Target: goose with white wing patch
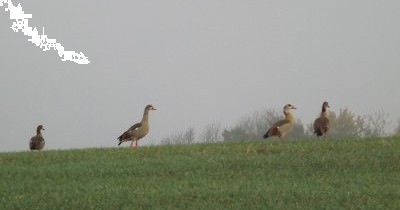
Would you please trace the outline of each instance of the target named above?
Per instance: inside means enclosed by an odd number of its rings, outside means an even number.
[[[263,138],[267,138],[269,137],[276,136],[280,138],[282,138],[293,129],[294,125],[294,119],[293,114],[289,111],[292,109],[296,109],[296,107],[294,105],[290,104],[286,104],[283,109],[283,114],[284,112],[285,119],[280,120],[273,124],[271,128],[269,128]]]
[[[149,111],[152,110],[157,110],[151,105],[147,105],[144,110],[143,118],[142,118],[141,122],[137,123],[132,126],[120,136],[118,138],[118,142],[119,140],[118,146],[122,143],[127,141],[131,141],[130,147],[132,150],[133,146],[133,142],[135,141],[136,145],[136,149],[138,149],[138,141],[149,133]]]

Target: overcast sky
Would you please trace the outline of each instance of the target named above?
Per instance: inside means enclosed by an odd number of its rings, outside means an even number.
[[[12,31],[9,13],[0,7],[0,123],[1,130],[0,151],[27,151],[29,139],[34,135],[37,124],[43,124],[46,129],[43,133],[46,143],[45,149],[55,149],[97,147],[113,147],[117,145],[117,137],[134,123],[140,121],[145,104],[152,104],[157,110],[150,113],[150,134],[140,141],[140,145],[153,144],[174,133],[193,127],[198,135],[208,123],[220,123],[222,128],[229,128],[244,116],[267,108],[281,110],[285,103],[294,103],[298,108],[293,114],[307,124],[316,117],[324,100],[330,101],[331,110],[336,111],[346,107],[357,114],[370,114],[380,110],[387,112],[395,125],[400,117],[400,81],[400,0],[377,1],[373,0],[303,0],[168,0],[83,1],[79,0],[60,1],[44,0],[13,0],[14,6],[20,2],[25,13],[34,15],[28,25],[40,29],[45,26],[45,34],[61,43],[67,50],[82,51],[90,60],[90,65],[80,65],[67,61],[61,61],[56,51],[44,51],[27,41],[28,37]]]

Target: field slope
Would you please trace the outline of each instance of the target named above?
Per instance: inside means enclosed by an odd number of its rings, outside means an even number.
[[[31,152],[0,153],[0,209],[400,209],[400,138],[373,138],[361,140],[314,140],[253,142],[157,146],[143,147],[136,151],[125,148],[108,148]]]

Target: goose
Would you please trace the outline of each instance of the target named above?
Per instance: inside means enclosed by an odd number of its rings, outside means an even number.
[[[136,149],[138,149],[138,140],[139,140],[148,134],[149,130],[149,124],[148,119],[150,109],[151,110],[157,110],[151,105],[147,105],[144,110],[143,118],[142,118],[141,122],[137,123],[132,126],[120,136],[118,138],[118,142],[119,140],[118,146],[122,143],[127,141],[131,141],[130,148],[132,149],[134,140],[136,143]]]
[[[324,101],[322,105],[322,110],[320,116],[315,120],[313,125],[314,131],[314,133],[318,136],[325,136],[327,133],[329,129],[329,121],[328,117],[329,113],[327,109],[329,108],[329,106],[328,102]]]
[[[289,111],[292,109],[296,109],[296,107],[294,105],[290,104],[286,104],[283,108],[283,112],[285,116],[285,119],[280,120],[273,124],[271,128],[269,128],[263,138],[267,138],[273,136],[277,136],[280,138],[282,138],[293,129],[294,125],[294,119],[293,114]]]
[[[43,127],[43,125],[39,125],[36,130],[36,132],[37,134],[30,139],[30,143],[29,144],[30,150],[42,150],[44,148],[45,142],[45,141],[41,133],[41,130],[46,130]]]

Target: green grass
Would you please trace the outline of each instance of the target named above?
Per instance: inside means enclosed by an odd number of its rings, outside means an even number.
[[[218,144],[175,145],[143,147],[136,151],[125,148],[109,148],[31,152],[0,153],[0,209],[400,209],[400,138],[379,138],[359,140],[313,140],[222,143]]]

